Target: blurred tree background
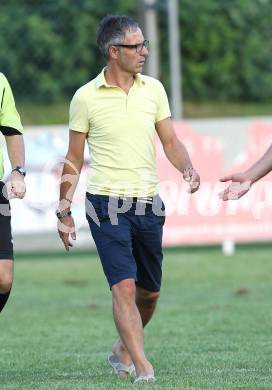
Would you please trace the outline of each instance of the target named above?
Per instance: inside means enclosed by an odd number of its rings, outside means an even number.
[[[76,89],[97,75],[104,63],[102,56],[96,46],[96,31],[99,20],[106,14],[126,14],[138,19],[139,4],[137,0],[47,0],[39,2],[35,0],[1,0],[0,23],[0,71],[6,74],[12,85],[17,101],[23,103],[27,110],[27,106],[51,105],[57,106],[63,102],[66,106]],[[179,17],[181,29],[182,68],[183,78],[183,94],[185,102],[221,101],[223,103],[237,101],[266,103],[271,101],[272,93],[272,53],[271,26],[272,0],[179,0]],[[158,0],[161,79],[168,90],[169,84],[168,43],[166,0]],[[65,118],[52,118],[52,122],[63,121]]]
[[[99,20],[110,11],[114,13],[123,13],[132,14],[135,8],[135,1],[101,0],[97,1],[87,0],[49,0],[40,2],[35,0],[8,0],[1,6],[0,21],[0,57],[1,71],[7,75],[12,82],[14,91],[19,98],[39,102],[55,102],[62,98],[69,98],[78,87],[95,76],[103,64],[103,60],[96,46],[96,30]]]

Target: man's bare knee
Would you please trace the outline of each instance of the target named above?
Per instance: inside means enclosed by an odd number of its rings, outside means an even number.
[[[113,299],[120,301],[119,300],[130,302],[135,302],[135,297],[136,291],[135,280],[133,279],[126,279],[119,282],[112,286],[112,289]]]
[[[137,287],[137,299],[143,301],[141,302],[151,303],[155,303],[158,299],[160,295],[160,292],[149,291],[139,287]]]

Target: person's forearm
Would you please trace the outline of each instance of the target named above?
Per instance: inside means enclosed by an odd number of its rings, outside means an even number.
[[[80,175],[81,170],[83,165],[83,158],[79,160],[74,158],[68,154],[66,157],[66,161],[64,165],[62,174],[61,178],[60,191],[60,197],[59,201],[60,201],[59,209],[64,210],[68,209],[69,211],[72,201],[73,197]]]
[[[270,145],[270,146],[263,156],[253,165],[245,172],[246,175],[252,183],[253,183],[260,179],[267,174],[272,170],[272,145]]]
[[[170,142],[164,146],[164,151],[168,159],[173,165],[176,169],[177,169],[182,173],[183,173],[185,168],[192,167],[192,163],[186,148],[185,147],[178,139],[177,139],[172,142]]]
[[[5,136],[5,140],[6,140],[8,154],[9,158],[12,168],[14,168],[17,166],[24,167],[25,163],[25,153],[23,137],[22,135],[14,135],[10,136]]]

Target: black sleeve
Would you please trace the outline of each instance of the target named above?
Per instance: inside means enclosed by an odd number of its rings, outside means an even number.
[[[21,135],[23,134],[16,129],[11,127],[5,126],[0,126],[0,130],[4,136],[12,136],[17,135]]]

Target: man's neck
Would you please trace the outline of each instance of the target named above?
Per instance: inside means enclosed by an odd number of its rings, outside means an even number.
[[[107,84],[111,85],[112,86],[116,86],[122,89],[128,94],[128,93],[134,82],[134,75],[130,73],[123,71],[118,70],[113,67],[109,65],[108,66],[105,72],[105,77]]]

